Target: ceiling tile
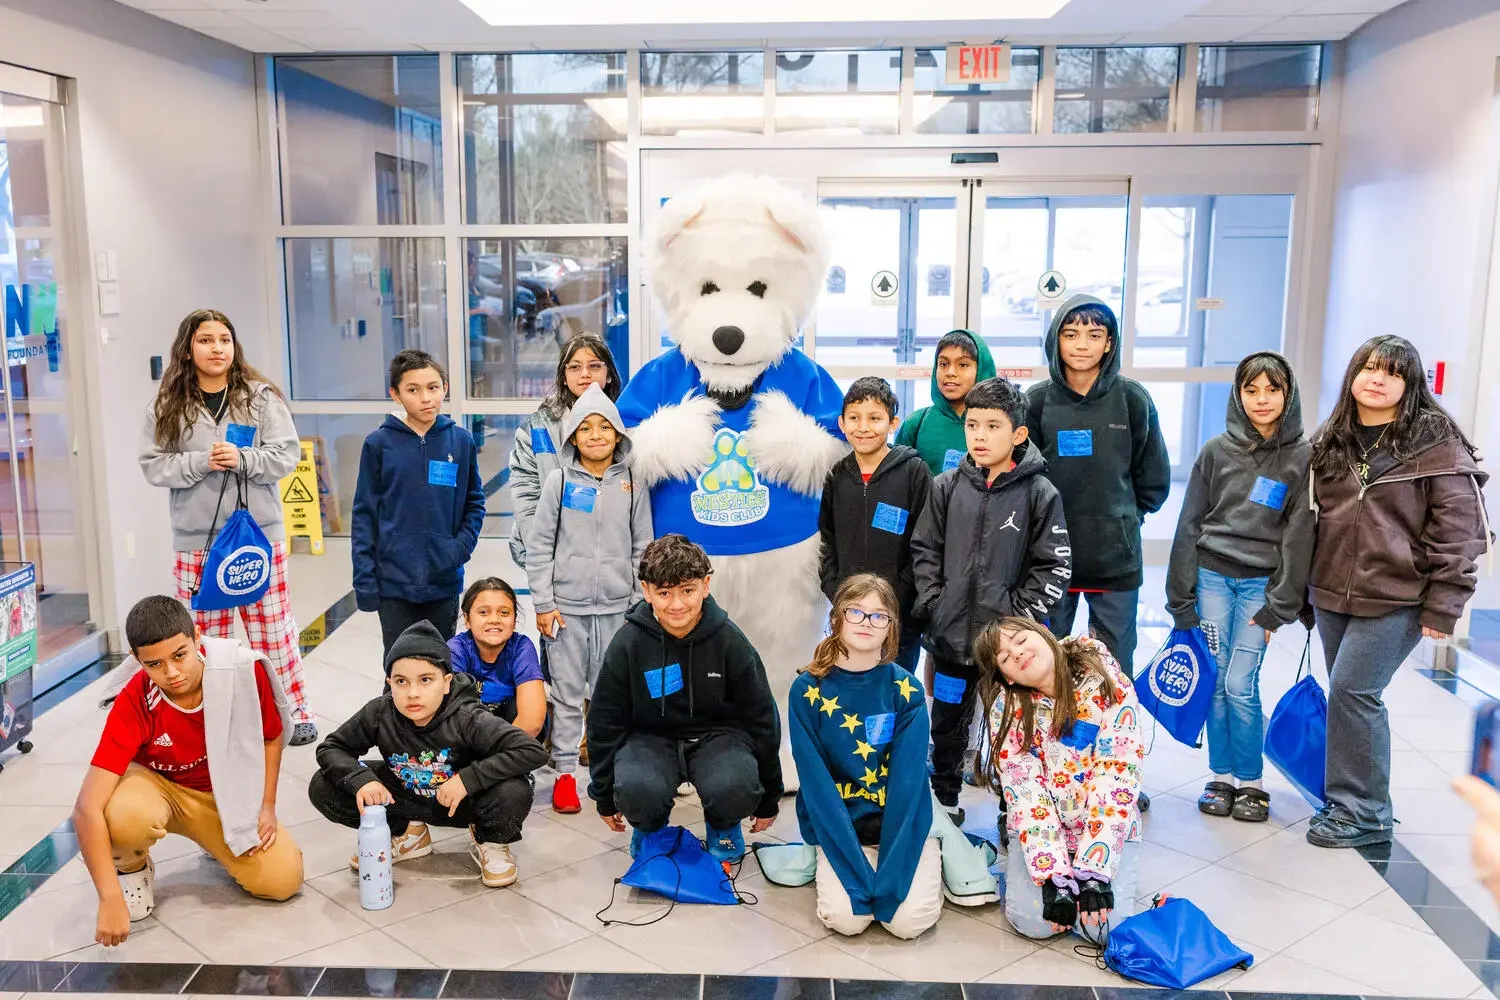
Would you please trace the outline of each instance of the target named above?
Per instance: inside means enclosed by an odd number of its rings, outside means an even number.
[[[1358,14],[1374,15],[1382,13],[1400,4],[1403,0],[1314,0],[1304,9],[1296,13],[1303,15],[1335,15]]]
[[[1356,30],[1374,16],[1365,12],[1356,14],[1318,15],[1304,16],[1296,15],[1285,18],[1272,25],[1266,30],[1278,33],[1311,34],[1331,38],[1342,38]]]
[[[366,52],[389,51],[410,46],[388,37],[380,37],[355,29],[311,29],[307,30],[287,30],[281,34],[316,51],[357,51]]]
[[[1258,16],[1262,18],[1273,18],[1296,13],[1308,6],[1313,0],[1212,0],[1201,5],[1195,12],[1196,15],[1239,15]]]
[[[217,28],[230,28],[243,26],[243,22],[227,12],[216,10],[174,10],[152,12],[164,17],[180,25],[197,30]]]
[[[248,24],[274,31],[313,29],[347,30],[356,27],[334,13],[319,9],[308,10],[267,8],[263,9],[248,9],[238,14],[239,18]]]
[[[120,2],[135,8],[152,12],[167,11],[202,10],[215,9],[214,0],[120,0]]]
[[[313,51],[309,48],[285,37],[257,28],[246,26],[240,27],[206,29],[202,33],[229,43],[252,52],[263,53],[296,53]]]

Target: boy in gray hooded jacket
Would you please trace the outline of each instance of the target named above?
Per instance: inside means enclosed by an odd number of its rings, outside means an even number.
[[[585,697],[597,680],[606,647],[624,621],[626,612],[640,595],[636,569],[653,533],[648,493],[637,489],[627,463],[630,446],[619,411],[600,386],[592,384],[579,398],[564,423],[560,466],[545,479],[527,538],[526,569],[538,623],[546,645],[551,680],[553,760],[559,775],[553,790],[553,809],[572,814],[582,809],[573,774],[578,764]]]

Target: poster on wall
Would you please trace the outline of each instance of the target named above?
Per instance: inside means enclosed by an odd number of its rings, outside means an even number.
[[[0,751],[25,739],[33,728],[33,669],[36,663],[38,620],[35,567],[31,564],[0,564]]]

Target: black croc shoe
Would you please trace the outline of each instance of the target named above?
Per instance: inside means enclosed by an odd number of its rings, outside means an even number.
[[[1231,813],[1233,819],[1246,822],[1266,822],[1269,817],[1270,795],[1261,789],[1242,787],[1237,789]]]
[[[1223,817],[1231,815],[1237,790],[1234,786],[1225,782],[1209,781],[1198,801],[1198,809],[1204,814]]]

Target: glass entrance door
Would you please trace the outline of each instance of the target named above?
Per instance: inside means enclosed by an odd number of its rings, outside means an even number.
[[[0,559],[36,564],[40,627],[39,662],[70,648],[93,633],[90,597],[93,529],[83,521],[79,428],[73,417],[74,353],[70,336],[71,299],[63,276],[67,227],[62,216],[61,178],[62,106],[54,100],[0,91],[0,303],[5,360],[0,372]]]

